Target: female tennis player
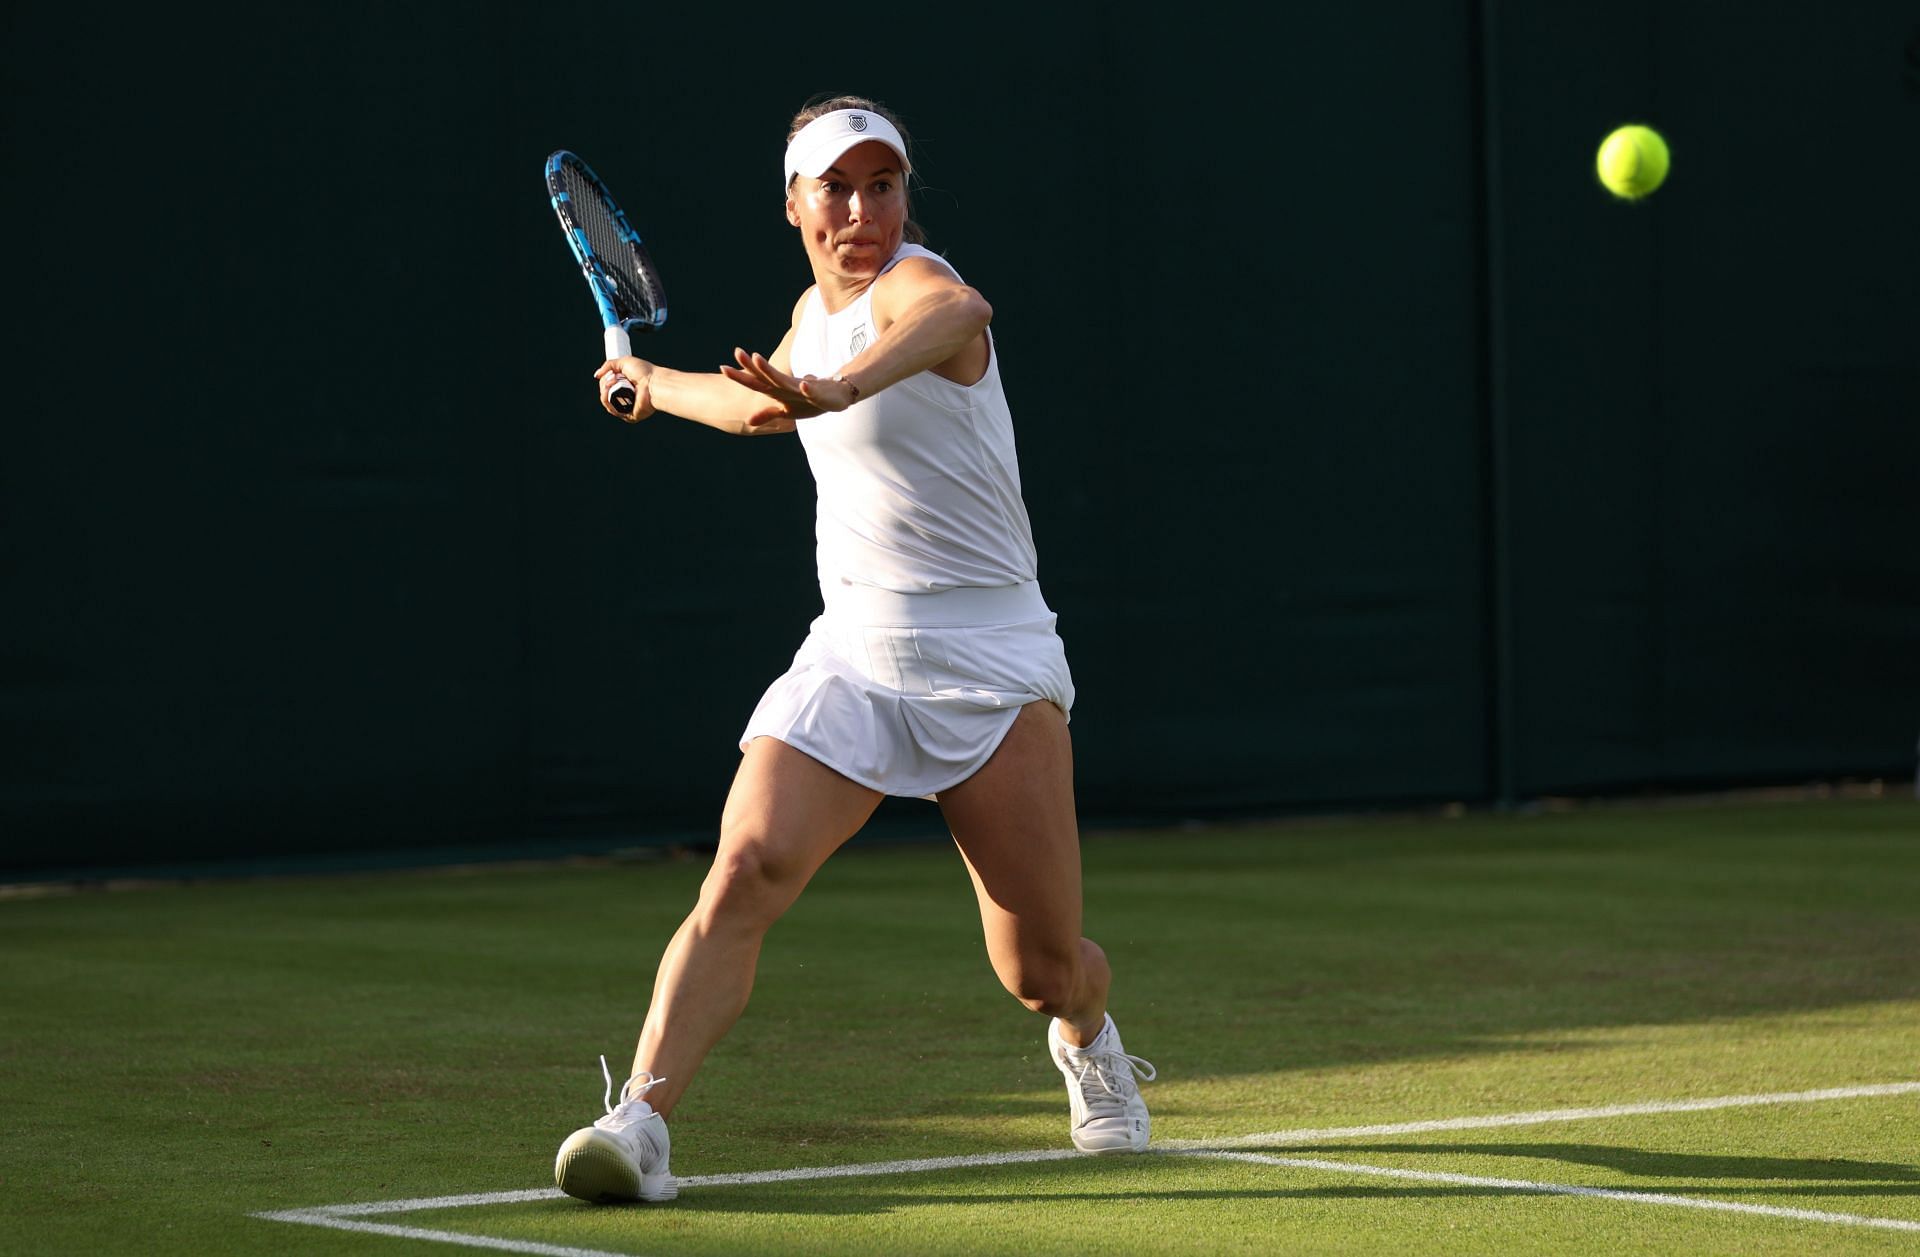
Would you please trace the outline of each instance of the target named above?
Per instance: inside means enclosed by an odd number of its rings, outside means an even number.
[[[707,1054],[746,1008],[763,937],[829,856],[863,826],[885,795],[935,798],[972,877],[994,972],[1024,1006],[1049,1017],[1049,1053],[1068,1083],[1071,1141],[1086,1153],[1142,1151],[1150,1121],[1134,1078],[1153,1079],[1153,1066],[1126,1053],[1106,1007],[1111,970],[1102,949],[1082,936],[1081,875],[1067,717],[1075,693],[1053,614],[1043,600],[986,300],[927,248],[908,211],[909,144],[896,117],[870,99],[843,96],[809,106],[792,121],[785,159],[786,221],[798,231],[815,279],[793,308],[791,328],[771,355],[735,350],[735,363],[711,374],[686,374],[626,356],[598,369],[602,403],[619,377],[636,388],[633,422],[663,412],[742,436],[798,432],[817,484],[818,570],[824,605],[788,670],[765,693],[741,734],[742,759],[723,811],[718,851],[695,907],[665,949],[630,1074],[615,1105],[608,1073],[605,1116],[566,1139],[556,1156],[556,1182],[568,1194],[592,1201],[665,1200],[675,1195],[667,1120]]]

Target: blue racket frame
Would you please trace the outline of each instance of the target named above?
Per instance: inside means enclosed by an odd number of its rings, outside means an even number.
[[[659,331],[668,318],[663,286],[641,239],[603,181],[576,153],[559,149],[546,160],[545,174],[550,201],[571,249],[597,305],[605,331],[605,350],[609,359],[631,354],[630,333]],[[574,213],[571,195],[562,181],[561,170],[567,166],[587,181],[607,213],[621,244],[633,250],[632,266],[654,290],[651,294],[641,293],[628,300],[617,277],[611,273]],[[630,395],[631,385],[615,388]]]

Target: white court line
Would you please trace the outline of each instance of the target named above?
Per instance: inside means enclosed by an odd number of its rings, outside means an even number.
[[[483,1205],[523,1203],[560,1197],[564,1194],[557,1188],[547,1188],[335,1205],[313,1207],[287,1212],[300,1213],[320,1213],[338,1217],[346,1217],[459,1208]]]
[[[1253,1147],[1346,1138],[1520,1126],[1636,1115],[1676,1113],[1751,1106],[1815,1102],[1920,1093],[1920,1081],[1793,1092],[1742,1095],[1528,1112],[1378,1125],[1283,1131],[1207,1140],[1162,1141],[1157,1147],[1168,1151]]]
[[[1920,1093],[1920,1081],[1804,1091],[1739,1095],[1360,1126],[1297,1129],[1215,1139],[1161,1141],[1153,1152],[1242,1160],[1291,1167],[1492,1187],[1543,1194],[1583,1196],[1902,1230],[1920,1230],[1920,1223],[1656,1194],[1487,1178],[1240,1153],[1232,1149],[1347,1138],[1534,1125],[1602,1118],[1890,1096]],[[632,1257],[627,1254],[356,1220],[371,1215],[539,1201],[563,1197],[557,1187],[321,1206],[251,1214],[261,1219],[439,1242],[542,1257]],[[1083,1154],[1064,1148],[684,1177],[678,1180],[681,1187],[714,1187],[918,1173],[1085,1158]]]
[[[1397,1169],[1317,1159],[1282,1157],[1240,1152],[1196,1150],[1170,1153],[1177,1156],[1236,1161],[1299,1169],[1486,1188],[1525,1193],[1599,1198],[1633,1203],[1672,1206],[1885,1229],[1920,1232],[1920,1221],[1913,1221],[1646,1192],[1567,1185],[1440,1172]]]

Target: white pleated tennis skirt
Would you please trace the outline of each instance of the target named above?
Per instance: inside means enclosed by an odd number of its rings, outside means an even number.
[[[1035,582],[1012,586],[956,589],[926,594],[899,594],[862,586],[840,585],[827,589],[826,609],[812,624],[789,669],[766,690],[740,738],[742,751],[758,737],[776,737],[864,786],[891,795],[929,798],[972,777],[996,750],[1023,705],[1045,699],[1070,712],[1075,692],[1054,616]]]

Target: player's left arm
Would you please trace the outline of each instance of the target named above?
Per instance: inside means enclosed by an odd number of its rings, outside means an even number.
[[[942,265],[923,258],[909,258],[876,281],[872,298],[876,332],[875,341],[841,368],[839,381],[792,377],[762,355],[736,351],[736,367],[723,368],[728,377],[778,396],[791,395],[824,411],[840,411],[857,401],[925,370],[970,386],[985,374],[990,351],[986,332],[993,311],[980,292],[966,285]]]

